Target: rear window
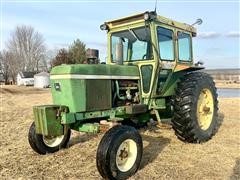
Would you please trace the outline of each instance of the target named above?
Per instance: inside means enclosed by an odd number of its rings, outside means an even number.
[[[191,55],[191,39],[190,35],[182,32],[178,32],[178,52],[179,60],[182,61],[190,61],[192,60]]]

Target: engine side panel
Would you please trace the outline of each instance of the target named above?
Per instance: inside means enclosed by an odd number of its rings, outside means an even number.
[[[86,110],[89,111],[103,110],[110,109],[112,106],[111,84],[111,80],[86,80]]]

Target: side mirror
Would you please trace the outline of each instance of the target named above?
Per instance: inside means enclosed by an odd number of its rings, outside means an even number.
[[[204,21],[200,18],[198,18],[195,23],[194,22],[191,26],[197,25],[201,25],[203,22]]]

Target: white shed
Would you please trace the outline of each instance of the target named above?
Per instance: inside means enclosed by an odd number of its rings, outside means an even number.
[[[17,75],[17,85],[21,85],[30,86],[34,85],[34,74],[37,74],[34,72],[19,72]]]
[[[39,74],[34,75],[34,87],[39,88],[45,88],[49,87],[50,83],[50,77],[49,73],[45,72],[40,72],[42,73],[37,73]]]

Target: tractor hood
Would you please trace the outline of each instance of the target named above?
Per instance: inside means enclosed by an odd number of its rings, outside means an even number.
[[[53,99],[53,103],[57,105],[63,106],[68,108],[70,112],[85,112],[103,110],[112,108],[112,101],[111,97],[112,91],[112,80],[136,80],[140,79],[139,71],[137,66],[111,65],[99,64],[79,64],[75,65],[62,65],[54,67],[51,72],[50,78],[51,88]]]
[[[80,64],[76,65],[63,65],[57,66],[52,69],[50,79],[139,79],[139,71],[137,67],[138,66],[130,66],[116,65],[96,64]]]

